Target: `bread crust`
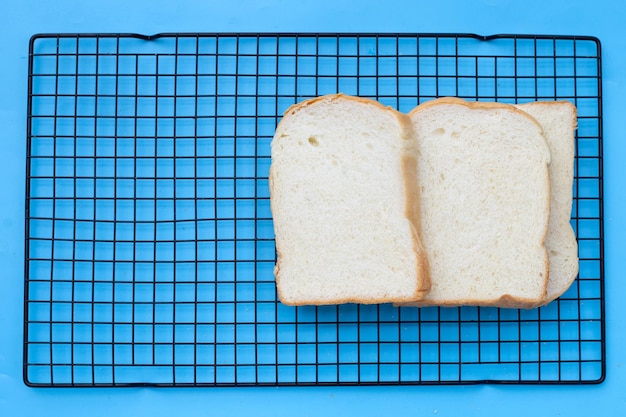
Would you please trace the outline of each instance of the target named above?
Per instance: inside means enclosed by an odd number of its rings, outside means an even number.
[[[572,123],[572,130],[576,130],[578,126],[577,109],[575,105],[570,102],[565,100],[557,100],[555,101],[537,101],[524,103],[520,103],[519,106],[549,106],[551,107],[557,105],[562,106],[564,105],[571,108],[570,109],[573,117],[571,121]],[[521,109],[520,110],[527,114],[529,114]],[[520,107],[513,106],[517,109]]]
[[[442,97],[420,104],[408,113],[409,117],[410,117],[416,113],[432,107],[445,104],[460,105],[464,106],[470,109],[482,109],[486,110],[491,109],[506,109],[522,115],[532,121],[543,133],[543,128],[539,122],[527,113],[510,104],[497,102],[491,102],[469,101],[456,97]]]
[[[405,214],[412,227],[414,252],[420,255],[416,257],[418,275],[424,278],[418,281],[418,289],[414,298],[410,301],[416,301],[424,298],[427,294],[431,287],[431,275],[426,252],[421,239],[421,221],[419,189],[417,174],[417,158],[413,155],[406,153],[402,158],[402,165],[404,180],[406,201]]]
[[[348,95],[341,93],[336,93],[334,94],[328,94],[301,101],[290,106],[282,115],[292,115],[310,105],[323,101],[330,101],[340,99],[353,101],[376,106],[383,110],[388,110],[399,116],[403,116],[405,115],[389,106],[386,106],[379,102],[368,98]]]
[[[392,302],[409,302],[421,300],[430,290],[431,282],[427,256],[420,237],[419,202],[413,199],[419,198],[417,192],[416,159],[408,153],[407,148],[401,156],[401,166],[405,192],[405,215],[411,226],[411,238],[413,242],[413,250],[416,260],[417,284],[413,293],[405,297],[381,298],[338,298],[330,302],[315,299],[300,302],[287,299],[280,284],[282,279],[281,268],[281,261],[280,232],[275,226],[275,236],[277,261],[274,268],[274,272],[279,299],[283,304],[292,306],[311,305],[337,304],[348,303],[373,304]],[[394,116],[400,128],[402,138],[409,144],[414,138],[413,128],[410,118],[405,114],[371,99],[346,95],[340,93],[326,95],[306,100],[291,106],[285,111],[284,116],[292,116],[309,106],[325,101],[346,100],[373,106],[390,113]],[[275,212],[275,200],[271,197],[276,194],[274,172],[270,164],[269,176],[270,206],[271,212]],[[291,123],[292,118],[284,117],[276,128],[275,139],[279,136],[286,123]]]
[[[532,309],[540,306],[542,301],[538,302],[534,299],[525,299],[520,297],[516,297],[509,294],[505,294],[497,299],[484,301],[478,301],[467,299],[440,302],[428,301],[423,301],[404,303],[394,303],[394,306],[401,307],[445,307],[449,308],[454,307],[471,306],[507,308],[524,309]]]

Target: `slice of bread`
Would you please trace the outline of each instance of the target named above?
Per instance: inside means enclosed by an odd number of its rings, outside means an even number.
[[[546,140],[551,152],[551,163],[549,168],[551,193],[549,227],[545,243],[549,257],[549,278],[547,296],[539,305],[547,304],[562,295],[572,284],[578,273],[578,247],[576,238],[570,222],[572,206],[574,158],[574,132],[577,126],[577,114],[575,106],[568,102],[561,101],[557,102],[534,102],[516,106],[536,119],[542,126]]]
[[[360,303],[407,302],[421,299],[430,287],[427,259],[419,237],[419,209],[416,159],[411,149],[415,138],[408,116],[369,100],[340,95],[329,95],[303,102],[288,109],[276,130],[271,146],[270,193],[278,260],[274,269],[280,301],[289,305],[316,305],[352,302]]]
[[[418,172],[421,214],[421,238],[428,255],[432,282],[431,290],[418,304],[447,306],[472,305],[529,308],[545,299],[548,281],[548,255],[544,245],[550,210],[550,186],[548,168],[550,161],[550,152],[540,126],[532,117],[510,105],[491,103],[470,103],[456,98],[442,98],[422,104],[409,114],[417,136]]]

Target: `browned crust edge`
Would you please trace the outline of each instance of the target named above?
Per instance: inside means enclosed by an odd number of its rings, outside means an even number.
[[[527,113],[517,108],[513,105],[506,103],[494,102],[469,101],[456,97],[443,97],[425,102],[412,109],[408,114],[410,118],[416,113],[420,112],[435,106],[447,104],[464,106],[470,109],[482,110],[497,109],[507,109],[524,116],[530,120],[543,132],[543,129],[539,122]]]
[[[578,113],[577,109],[575,105],[569,101],[563,100],[558,100],[554,101],[536,101],[516,104],[514,107],[519,109],[523,111],[523,107],[542,106],[553,106],[557,105],[562,106],[566,106],[570,108],[572,117],[572,130],[576,130],[578,126]]]
[[[413,155],[405,153],[402,158],[401,164],[404,178],[405,196],[405,215],[412,227],[411,231],[414,246],[413,250],[418,256],[416,257],[418,276],[423,277],[418,282],[418,290],[414,297],[411,301],[419,300],[425,297],[430,290],[431,286],[431,277],[427,254],[421,239],[421,222],[420,197],[417,170],[417,158]]]
[[[404,114],[375,100],[367,98],[348,95],[341,93],[337,93],[335,94],[328,94],[301,101],[290,106],[284,113],[285,116],[294,114],[310,105],[323,101],[330,101],[340,99],[348,100],[376,106],[383,110],[388,110],[400,115]]]
[[[540,299],[526,298],[505,294],[498,298],[490,300],[479,300],[481,301],[467,299],[453,300],[440,302],[425,300],[415,302],[403,303],[394,303],[394,306],[399,307],[453,307],[470,306],[491,307],[506,308],[527,309],[531,309],[539,307],[548,303],[545,296]]]

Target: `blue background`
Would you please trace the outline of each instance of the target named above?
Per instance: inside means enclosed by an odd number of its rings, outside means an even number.
[[[211,1],[77,1],[5,1],[0,4],[0,92],[0,123],[1,128],[0,175],[4,183],[0,201],[0,342],[0,416],[96,415],[313,415],[407,413],[414,415],[583,415],[588,414],[623,415],[626,411],[625,321],[626,305],[622,300],[626,285],[621,276],[625,260],[621,253],[625,243],[624,226],[626,207],[623,166],[626,150],[621,125],[626,109],[621,99],[626,93],[626,2],[573,0],[568,2],[490,0],[421,2],[395,1]],[[465,386],[220,388],[44,389],[27,388],[22,381],[22,339],[24,232],[24,196],[28,42],[32,34],[54,32],[133,32],[145,34],[164,32],[277,32],[442,32],[490,34],[505,33],[597,36],[602,41],[604,149],[606,336],[607,369],[605,382],[598,385],[566,386],[509,386],[489,385]]]

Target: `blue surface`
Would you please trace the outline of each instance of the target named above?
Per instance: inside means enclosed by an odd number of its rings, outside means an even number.
[[[438,415],[500,415],[500,407],[506,407],[507,415],[547,415],[622,414],[626,409],[626,370],[623,365],[625,337],[624,320],[626,306],[621,300],[626,284],[621,278],[624,260],[620,251],[625,243],[623,214],[626,210],[622,167],[626,150],[620,125],[625,108],[619,99],[625,94],[626,40],[620,30],[626,7],[624,3],[572,1],[566,4],[541,1],[520,2],[434,2],[422,5],[399,2],[360,2],[356,12],[352,2],[241,2],[235,7],[228,2],[104,2],[91,5],[79,1],[51,4],[40,2],[5,2],[0,7],[0,27],[5,39],[0,50],[3,61],[0,71],[3,95],[0,101],[0,121],[3,127],[3,151],[0,155],[0,173],[5,182],[0,214],[0,263],[4,271],[0,286],[0,415],[84,415],[88,409],[90,415],[243,415],[344,414],[377,415],[384,411],[392,413],[407,412]],[[26,103],[28,39],[35,33],[54,32],[134,32],[147,34],[176,31],[189,32],[335,31],[392,32],[524,33],[598,36],[603,46],[605,245],[607,360],[606,381],[599,385],[569,386],[498,386],[492,385],[449,387],[306,387],[298,388],[166,389],[144,388],[120,389],[35,389],[26,387],[22,381],[23,240]]]

